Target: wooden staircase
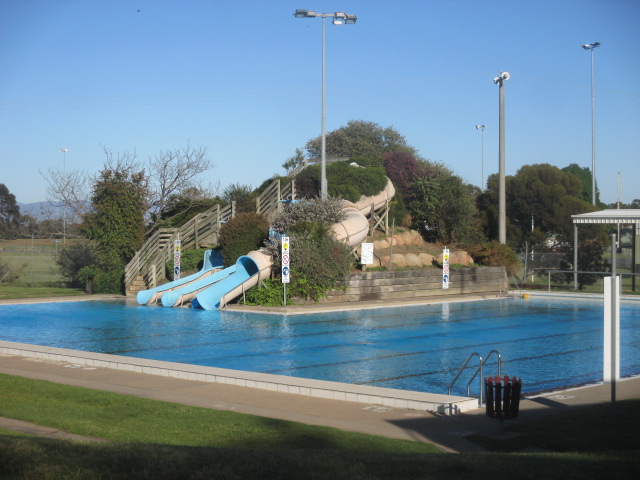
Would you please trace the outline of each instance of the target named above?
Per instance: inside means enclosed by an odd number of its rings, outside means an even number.
[[[160,284],[165,277],[165,264],[172,259],[174,241],[180,237],[182,251],[203,246],[216,246],[219,241],[220,230],[223,223],[236,216],[236,206],[235,201],[225,207],[218,205],[204,212],[197,215],[179,228],[160,229],[154,232],[137,252],[125,268],[125,290],[127,295],[134,295],[139,291],[154,287]],[[295,184],[294,180],[283,186],[280,180],[276,178],[270,185],[266,187],[256,200],[256,212],[261,214],[271,221],[282,207],[284,201],[295,199]]]

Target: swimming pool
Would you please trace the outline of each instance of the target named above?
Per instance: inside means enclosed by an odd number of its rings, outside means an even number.
[[[448,386],[470,353],[477,352],[484,357],[492,348],[500,351],[503,358],[503,373],[523,377],[523,392],[528,393],[600,381],[602,377],[603,308],[601,299],[585,300],[534,297],[527,299],[502,299],[288,316],[235,312],[156,308],[126,304],[120,301],[56,303],[0,306],[0,340],[135,357],[274,374],[446,394]],[[640,301],[621,303],[621,376],[640,374]],[[452,393],[465,395],[467,380],[463,376]],[[496,373],[495,362],[491,362],[485,369],[486,375]]]

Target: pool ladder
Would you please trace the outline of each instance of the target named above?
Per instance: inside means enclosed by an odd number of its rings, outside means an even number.
[[[451,395],[452,388],[473,357],[478,357],[479,361],[479,366],[467,384],[467,396],[470,396],[470,392],[471,384],[479,373],[479,406],[483,406],[483,370],[484,364],[488,361],[492,354],[496,355],[498,359],[498,376],[501,376],[501,368],[502,358],[500,352],[496,350],[491,350],[484,359],[476,352],[469,355],[469,356],[448,388],[448,394]]]

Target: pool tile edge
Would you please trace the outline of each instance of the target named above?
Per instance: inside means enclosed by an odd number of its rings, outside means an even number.
[[[19,343],[0,340],[0,354],[24,357],[84,366],[127,371],[207,383],[221,383],[256,389],[373,405],[381,405],[394,408],[428,411],[441,414],[455,414],[477,409],[478,405],[477,399],[473,398],[410,391],[326,381],[234,370],[128,357]]]

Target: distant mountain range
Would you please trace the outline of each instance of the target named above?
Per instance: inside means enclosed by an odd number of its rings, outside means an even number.
[[[20,209],[20,213],[23,215],[29,215],[40,221],[48,219],[55,219],[63,217],[64,206],[62,205],[53,204],[47,201],[42,202],[26,203],[16,202]],[[69,209],[66,214],[70,214]]]

